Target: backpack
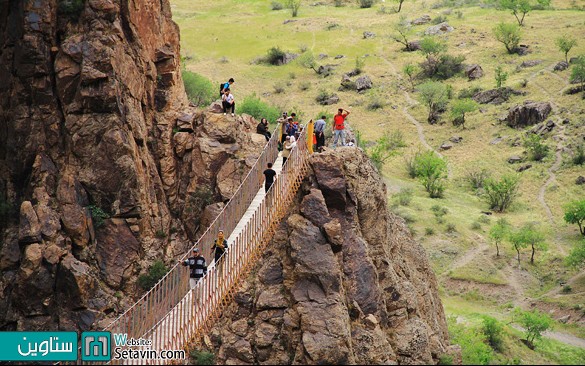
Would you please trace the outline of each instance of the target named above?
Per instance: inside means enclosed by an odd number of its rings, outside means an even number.
[[[220,83],[220,87],[219,89],[220,93],[224,91],[224,88],[230,88],[229,87],[229,84],[230,83]],[[226,84],[228,85],[227,87],[226,86]]]

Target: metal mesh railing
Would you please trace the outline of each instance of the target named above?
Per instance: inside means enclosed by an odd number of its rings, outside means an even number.
[[[185,348],[189,341],[208,329],[220,314],[222,306],[229,303],[240,280],[256,262],[279,222],[282,220],[302,181],[307,170],[309,153],[306,138],[302,132],[283,169],[272,186],[237,236],[229,245],[229,249],[218,264],[210,267],[206,276],[202,278],[194,289],[190,291],[188,270],[177,264],[149,291],[104,330],[114,333],[126,333],[128,338],[143,338],[152,340],[151,348],[155,350],[176,349]],[[278,155],[277,145],[280,137],[280,131],[278,127],[234,195],[195,245],[205,257],[212,258],[211,247],[219,230],[223,230],[226,238],[230,236],[248,208],[264,182],[263,172],[268,162],[274,162]],[[149,363],[164,363],[164,360],[151,361]],[[139,364],[149,360],[137,360]],[[187,253],[181,259],[186,259]]]

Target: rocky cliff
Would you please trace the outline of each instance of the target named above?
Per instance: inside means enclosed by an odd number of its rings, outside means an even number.
[[[132,302],[132,296],[142,291],[135,286],[136,279],[156,259],[170,260],[186,250],[189,238],[194,239],[205,205],[229,198],[265,143],[263,136],[244,133],[256,127],[249,117],[226,118],[212,110],[200,111],[189,106],[185,96],[180,70],[179,31],[171,16],[168,0],[40,0],[22,1],[0,0],[0,272],[0,330],[80,329],[99,328]]]
[[[458,358],[457,348],[450,346],[444,312],[438,295],[437,282],[422,247],[414,241],[403,221],[387,210],[386,187],[366,156],[354,148],[343,148],[311,156],[312,171],[288,216],[281,224],[261,260],[236,294],[234,303],[225,309],[222,318],[202,344],[215,352],[220,363],[232,364],[435,364],[441,355],[450,354]]]

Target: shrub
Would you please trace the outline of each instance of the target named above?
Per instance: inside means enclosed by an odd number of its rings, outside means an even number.
[[[471,229],[474,230],[481,230],[481,228],[482,228],[480,223],[476,221],[471,224]]]
[[[373,111],[384,108],[385,104],[384,100],[380,97],[376,96],[374,96],[368,104],[367,103],[366,109],[372,111]]]
[[[431,20],[431,23],[435,25],[437,25],[439,24],[447,21],[447,19],[445,15],[439,15]]]
[[[548,146],[542,142],[542,138],[536,134],[530,134],[523,139],[523,144],[527,151],[529,156],[530,160],[536,161],[540,161],[545,158],[548,154],[549,150]]]
[[[416,162],[417,158],[421,153],[422,155],[422,151],[418,150],[414,155],[405,158],[405,164],[409,177],[413,179],[417,177],[416,168]]]
[[[569,285],[564,285],[561,290],[561,291],[563,294],[567,294],[572,292],[572,287]]]
[[[416,175],[425,188],[431,198],[442,198],[445,188],[445,181],[447,174],[447,166],[446,162],[432,151],[426,151],[418,156],[415,162]]]
[[[564,206],[564,219],[567,223],[572,224],[577,224],[579,228],[581,235],[585,236],[585,199],[581,200],[576,200],[572,201]]]
[[[418,86],[418,100],[429,109],[427,121],[431,124],[437,123],[439,110],[443,109],[448,100],[447,95],[447,87],[442,82],[427,82]]]
[[[502,337],[503,327],[500,322],[496,319],[492,317],[488,316],[484,316],[482,324],[482,331],[486,338],[490,346],[496,351],[502,351],[503,347],[503,339]]]
[[[450,317],[448,320],[448,327],[451,340],[453,344],[460,344],[462,352],[461,353],[463,364],[468,365],[485,365],[489,364],[493,356],[493,351],[486,341],[484,333],[476,329],[465,324],[457,324],[454,317]]]
[[[282,82],[278,82],[273,85],[274,91],[276,94],[280,94],[285,92],[286,87]]]
[[[504,175],[498,180],[491,178],[484,179],[484,198],[488,203],[490,207],[498,212],[503,212],[508,209],[518,195],[519,177],[516,175]]]
[[[276,1],[272,1],[271,5],[271,9],[274,10],[282,10],[284,7],[282,3]]]
[[[16,217],[17,213],[12,204],[6,199],[4,197],[2,193],[0,193],[0,232],[2,232],[2,228],[8,223],[11,218],[12,217]],[[0,247],[1,249],[1,244]]]
[[[390,37],[396,41],[404,45],[404,49],[408,51],[412,51],[410,47],[410,39],[412,35],[412,28],[411,23],[407,20],[405,16],[401,15],[398,22],[393,25],[393,32]]]
[[[311,85],[312,84],[308,81],[304,81],[299,84],[299,88],[301,91],[305,91],[309,89],[310,89]]]
[[[518,321],[522,326],[525,330],[526,338],[527,343],[528,341],[528,345],[532,350],[535,346],[533,341],[541,339],[543,332],[547,330],[552,328],[553,324],[553,320],[546,314],[542,313],[537,310],[531,311],[522,311],[517,309],[515,314],[519,317]]]
[[[398,192],[395,196],[396,198],[398,203],[403,206],[408,206],[411,202],[413,195],[413,190],[410,188],[402,188],[399,193]]]
[[[391,156],[395,155],[397,149],[406,146],[403,139],[403,135],[401,131],[396,130],[392,132],[387,132],[377,140],[375,145],[368,150],[367,153],[374,165],[379,170],[382,166]]]
[[[371,8],[373,5],[375,1],[376,0],[357,0],[358,4],[359,4],[360,8]]]
[[[334,96],[334,94],[321,89],[315,99],[316,101],[317,102],[322,105],[327,105],[330,98]]]
[[[195,350],[190,351],[190,356],[192,364],[197,365],[214,365],[215,363],[215,356],[213,353],[205,351]]]
[[[254,93],[245,97],[242,102],[238,106],[238,113],[244,113],[248,114],[252,116],[258,120],[262,118],[267,118],[267,120],[272,122],[277,120],[280,116],[279,110],[275,107],[268,104],[259,99]]]
[[[286,52],[282,50],[277,46],[278,47],[273,47],[268,50],[267,55],[263,58],[263,62],[267,63],[271,65],[281,65],[286,55]]]
[[[508,77],[508,73],[503,71],[502,67],[501,66],[497,66],[495,70],[495,72],[496,88],[500,88],[503,87]]]
[[[486,179],[490,177],[490,174],[488,170],[484,168],[478,169],[468,170],[466,174],[465,178],[473,189],[476,190],[483,188],[483,185]]]
[[[103,210],[99,207],[94,205],[89,205],[91,206],[88,206],[92,219],[95,228],[97,228],[101,227],[104,223],[105,219],[107,219],[111,217]]]
[[[443,41],[438,40],[432,37],[427,36],[422,39],[420,43],[420,49],[426,59],[423,63],[420,64],[422,70],[424,74],[428,77],[432,77],[436,75],[438,70],[438,66],[440,62],[439,55],[443,53],[447,50],[447,44]]]
[[[458,97],[460,99],[464,99],[471,98],[477,93],[482,91],[482,88],[477,86],[473,86],[465,89],[463,89],[459,92]]]
[[[182,73],[183,81],[186,93],[190,102],[199,107],[209,105],[215,100],[217,95],[216,89],[210,80],[196,73],[184,70]]]
[[[582,55],[577,58],[577,60],[573,65],[571,70],[571,74],[570,81],[574,83],[581,83],[581,90],[585,91],[585,55]]]
[[[479,216],[477,220],[479,223],[486,224],[490,224],[491,221],[490,218],[486,215],[483,214]]]
[[[571,160],[574,165],[581,165],[585,164],[585,149],[583,144],[581,144],[576,147],[575,152]]]
[[[453,365],[453,356],[446,354],[441,354],[439,358],[438,365]]]
[[[414,90],[414,82],[417,72],[418,74],[419,69],[416,65],[412,64],[408,64],[403,67],[403,73],[407,76],[409,81],[411,85],[411,89]]]
[[[161,260],[156,260],[149,268],[146,274],[140,275],[138,279],[138,285],[146,291],[150,290],[156,283],[165,276],[169,269],[165,265]]]
[[[433,228],[429,227],[426,227],[425,230],[425,235],[429,236],[434,235],[435,232]]]
[[[463,68],[463,61],[465,60],[465,56],[452,56],[447,54],[445,55],[441,55],[439,58],[434,75],[428,75],[431,77],[433,76],[439,79],[443,80],[448,79],[462,72]]]
[[[501,22],[493,29],[494,35],[497,41],[503,43],[506,49],[509,54],[516,52],[519,43],[521,38],[521,31],[519,26],[515,24],[511,23],[505,23]]]
[[[567,257],[566,260],[567,265],[573,267],[581,266],[585,261],[585,240],[583,240],[575,246],[573,248]]]

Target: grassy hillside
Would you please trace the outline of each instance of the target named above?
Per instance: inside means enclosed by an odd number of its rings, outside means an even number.
[[[520,44],[527,44],[532,52],[525,56],[509,55],[502,44],[495,40],[492,30],[499,21],[516,22],[512,14],[475,0],[405,1],[400,15],[394,12],[397,2],[377,2],[372,8],[360,9],[356,2],[341,2],[344,6],[334,6],[334,2],[312,2],[303,0],[298,17],[292,18],[290,9],[274,10],[269,0],[218,0],[214,2],[171,0],[173,15],[181,30],[181,45],[186,68],[210,79],[215,85],[233,76],[237,82],[231,87],[238,102],[253,93],[281,110],[294,111],[305,121],[325,111],[333,114],[338,107],[351,109],[351,128],[360,131],[368,147],[386,131],[401,131],[406,145],[384,164],[382,172],[387,182],[391,209],[403,217],[424,247],[439,278],[447,314],[463,321],[474,321],[479,314],[497,313],[502,322],[511,322],[513,306],[526,309],[537,308],[569,324],[556,323],[556,331],[585,338],[585,274],[582,266],[569,267],[564,259],[583,241],[576,225],[567,225],[563,219],[563,205],[572,199],[585,199],[585,185],[575,185],[576,176],[585,175],[585,166],[571,165],[570,158],[578,143],[583,143],[585,122],[585,102],[581,94],[569,95],[562,93],[569,85],[570,70],[553,71],[554,66],[565,57],[554,44],[557,37],[566,33],[579,41],[568,56],[585,55],[585,0],[552,1],[551,9],[531,11],[526,17]],[[401,14],[411,21],[425,14],[436,20],[442,17],[454,28],[453,32],[438,37],[448,44],[447,54],[465,56],[465,64],[480,64],[485,76],[470,82],[463,74],[445,80],[453,89],[453,102],[462,90],[472,88],[493,89],[496,85],[494,76],[497,65],[510,75],[504,84],[526,94],[513,96],[501,105],[485,104],[466,116],[465,129],[453,126],[448,112],[443,114],[440,124],[430,125],[426,122],[427,109],[417,101],[419,93],[412,90],[402,70],[407,63],[417,64],[425,60],[421,52],[403,52],[403,46],[392,39],[393,29]],[[526,100],[551,102],[554,111],[547,117],[557,125],[544,141],[550,148],[550,154],[541,162],[531,162],[532,168],[520,173],[519,197],[508,211],[485,216],[490,207],[470,187],[466,178],[470,171],[484,168],[493,176],[516,172],[519,165],[506,163],[511,155],[523,155],[524,147],[511,144],[525,132],[510,128],[498,121],[509,109]],[[436,150],[455,135],[463,138],[450,149],[440,152],[450,166],[445,198],[431,199],[418,181],[410,178],[405,167],[405,159],[426,146]],[[581,349],[548,339],[533,351],[519,343],[520,331],[506,328],[506,350],[492,357],[492,362],[551,363],[583,363],[585,356]],[[520,267],[516,261],[516,253],[508,242],[502,243],[499,258],[488,238],[489,229],[501,217],[506,218],[515,228],[532,221],[544,234],[548,250],[537,251],[534,264],[529,264],[530,250],[522,250]],[[279,67],[253,62],[273,47],[292,53],[313,52],[319,65],[334,65],[332,76],[323,77],[295,62]],[[361,94],[354,91],[338,91],[342,75],[356,67],[356,58],[373,82],[373,89]],[[338,94],[340,103],[322,107],[314,100],[321,91]],[[412,40],[420,39],[428,24],[412,27]],[[533,67],[521,67],[522,61],[541,61]],[[376,33],[373,38],[363,38],[366,31]],[[383,108],[371,109],[372,102],[380,103]],[[500,143],[490,144],[497,137],[503,138]]]

